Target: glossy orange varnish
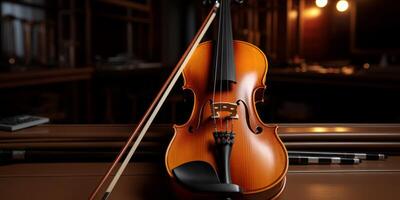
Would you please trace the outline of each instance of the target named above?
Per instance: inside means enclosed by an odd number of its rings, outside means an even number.
[[[216,94],[215,102],[236,102],[240,100],[238,111],[239,119],[233,121],[233,129],[236,134],[231,156],[231,172],[232,182],[242,187],[244,194],[249,194],[266,191],[283,181],[288,169],[288,159],[286,149],[276,133],[277,126],[268,126],[261,121],[256,111],[255,102],[261,99],[255,99],[257,91],[265,89],[265,78],[268,67],[266,56],[258,48],[248,43],[240,41],[234,41],[234,49],[236,68],[236,77],[237,83],[233,85],[232,90]],[[172,176],[172,169],[187,162],[198,160],[206,161],[216,169],[213,146],[214,142],[213,136],[214,126],[213,121],[210,117],[211,113],[209,101],[213,95],[209,88],[208,84],[211,80],[212,72],[212,42],[201,43],[197,49],[183,72],[184,82],[183,88],[191,90],[194,95],[194,107],[190,118],[184,125],[174,125],[175,134],[168,147],[165,159],[167,171]],[[254,133],[257,127],[262,127],[262,132],[258,134]],[[225,122],[222,127],[218,121],[219,130],[225,130]],[[193,133],[189,132],[189,127],[193,127]]]

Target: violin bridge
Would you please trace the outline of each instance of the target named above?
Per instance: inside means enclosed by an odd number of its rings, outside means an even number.
[[[239,106],[235,103],[223,102],[219,103],[212,103],[211,106],[210,105],[212,115],[211,116],[212,119],[218,119],[221,117],[220,113],[223,112],[228,112],[229,114],[228,118],[233,119],[238,119],[239,117],[237,113],[237,106]]]

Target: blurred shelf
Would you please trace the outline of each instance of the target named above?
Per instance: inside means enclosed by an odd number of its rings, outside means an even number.
[[[305,84],[320,85],[351,86],[360,87],[381,88],[385,88],[400,89],[400,77],[399,79],[400,72],[387,70],[379,73],[373,70],[355,70],[352,74],[336,73],[321,73],[312,71],[298,72],[295,68],[289,67],[287,68],[271,68],[268,73],[267,80],[274,82],[284,82],[294,84]]]
[[[79,14],[83,14],[86,12],[82,9],[62,9],[57,12],[61,15],[66,15]]]
[[[29,7],[40,9],[47,9],[50,7],[45,6],[45,5],[33,3],[19,0],[3,0],[0,2],[5,2],[17,4]]]
[[[150,24],[151,22],[151,20],[149,18],[137,17],[122,16],[118,15],[109,14],[99,13],[95,13],[95,16],[107,18],[112,19],[124,21],[139,23]]]
[[[0,73],[0,88],[11,88],[23,86],[27,86],[44,84],[55,83],[68,82],[73,81],[90,80],[93,75],[94,69],[89,67],[85,67],[83,68],[76,68],[54,69],[45,69],[26,71],[20,71]]]
[[[151,11],[151,6],[148,4],[143,4],[129,1],[125,0],[98,0],[96,1],[101,2],[113,5],[129,8],[140,11],[147,12]]]

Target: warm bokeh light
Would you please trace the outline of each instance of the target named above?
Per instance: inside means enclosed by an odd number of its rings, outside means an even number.
[[[334,130],[336,132],[347,132],[350,130],[346,127],[335,127]]]
[[[321,9],[320,9],[316,7],[312,7],[312,8],[305,9],[304,12],[304,17],[310,18],[314,18],[320,16],[321,14]]]
[[[298,16],[298,12],[295,10],[291,10],[289,13],[289,18],[292,19],[296,19]]]
[[[315,2],[316,6],[322,8],[326,6],[328,4],[328,0],[315,0]]]
[[[9,64],[15,64],[15,62],[16,62],[14,58],[10,58],[8,61],[9,61]]]
[[[339,12],[344,12],[349,8],[349,4],[347,0],[341,0],[337,2],[336,7]]]
[[[313,132],[327,132],[328,129],[324,127],[314,127],[312,128]]]

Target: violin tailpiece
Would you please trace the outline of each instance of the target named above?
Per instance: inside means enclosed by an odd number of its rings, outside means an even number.
[[[217,131],[212,134],[214,135],[216,155],[218,166],[218,174],[221,181],[221,183],[225,183],[229,184],[231,183],[230,162],[230,157],[235,135],[233,132],[221,131]]]

